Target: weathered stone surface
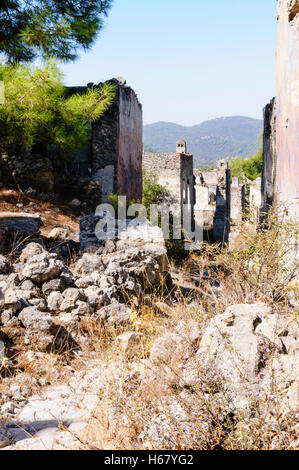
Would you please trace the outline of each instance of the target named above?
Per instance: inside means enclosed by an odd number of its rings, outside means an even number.
[[[76,303],[74,308],[71,313],[73,315],[77,317],[79,317],[91,314],[93,310],[92,309],[90,305],[86,302],[85,302],[78,300]]]
[[[298,337],[299,329],[297,324],[286,316],[272,313],[270,308],[264,304],[230,306],[225,313],[212,319],[202,338],[196,360],[191,359],[185,368],[183,376],[186,383],[192,384],[204,370],[217,373],[218,379],[226,389],[226,393],[230,395],[232,404],[236,410],[248,412],[255,403],[258,396],[271,396],[275,388],[275,395],[281,400],[281,406],[284,410],[296,408],[296,400],[294,394],[298,377],[298,350],[290,349],[289,355],[284,342],[286,338],[292,338],[294,343],[299,344]]]
[[[51,292],[47,300],[48,307],[50,311],[54,312],[56,311],[60,311],[60,307],[63,301],[63,297],[61,293],[57,291],[52,291],[54,292]]]
[[[299,84],[298,80],[299,72],[299,0],[279,0],[278,5],[278,33],[276,78],[277,90],[276,100],[277,110],[276,133],[277,163],[276,179],[277,197],[279,203],[286,204],[289,217],[298,220],[299,216],[299,206],[298,202],[299,194],[299,147],[298,143],[299,127]]]
[[[75,271],[77,275],[82,277],[84,276],[93,274],[95,272],[103,272],[104,268],[103,263],[101,257],[95,254],[84,253],[83,255],[76,264],[76,269]]]
[[[228,240],[230,229],[231,205],[231,190],[230,177],[231,179],[230,171],[227,160],[220,160],[217,165],[217,178],[216,201],[216,209],[214,218],[213,237],[214,241],[221,243],[229,241]]]
[[[170,195],[170,200],[165,202],[170,204],[172,211],[176,204],[182,215],[183,213],[184,205],[190,204],[191,217],[194,218],[194,211],[195,197],[193,169],[193,155],[187,153],[182,150],[186,150],[186,143],[181,147],[182,144],[178,141],[177,146],[177,153],[171,154],[143,154],[143,170],[148,176],[154,174],[161,185],[166,188]]]
[[[37,243],[31,242],[24,248],[20,256],[20,259],[21,263],[25,263],[33,257],[40,254],[45,253],[46,251],[43,247],[43,246]]]
[[[132,311],[124,304],[119,304],[121,303],[115,301],[112,304],[102,308],[98,312],[99,317],[105,322],[109,324],[119,324],[127,323],[130,319],[130,318]]]
[[[61,265],[57,261],[57,256],[55,255],[44,252],[37,255],[30,257],[26,263],[21,271],[22,276],[35,282],[40,284],[47,281],[58,277],[61,272]]]
[[[8,288],[4,293],[4,301],[3,306],[7,309],[12,310],[13,313],[16,313],[20,311],[22,307],[22,302],[21,304],[20,299],[16,292],[13,288]]]
[[[51,229],[53,230],[49,233],[48,238],[52,238],[55,240],[66,240],[68,236],[68,230],[61,227],[56,227],[58,228]]]
[[[8,446],[10,442],[9,435],[8,431],[5,425],[1,423],[0,424],[0,449],[2,449],[7,446]]]
[[[262,195],[262,210],[265,214],[273,204],[275,200],[276,182],[277,157],[276,142],[276,117],[277,111],[275,98],[273,98],[269,104],[268,103],[264,110],[264,123],[263,146],[263,165],[261,189]]]
[[[63,300],[60,306],[60,310],[63,311],[68,312],[72,310],[75,306],[77,301],[84,299],[84,296],[80,290],[75,288],[70,288],[66,290],[62,293]]]
[[[99,306],[100,303],[102,298],[101,289],[97,286],[95,286],[91,285],[84,290],[84,293],[86,297],[88,302],[91,306],[95,308]]]
[[[19,319],[22,323],[26,329],[30,329],[40,331],[49,331],[53,325],[53,321],[50,315],[44,312],[39,311],[36,307],[28,307],[23,310],[19,315]]]
[[[10,235],[17,234],[25,238],[34,234],[38,233],[41,226],[43,225],[40,216],[36,214],[20,213],[16,213],[0,212],[0,230],[4,229],[9,232]]]
[[[9,269],[9,263],[8,261],[4,256],[0,255],[0,274],[7,274],[7,273]]]

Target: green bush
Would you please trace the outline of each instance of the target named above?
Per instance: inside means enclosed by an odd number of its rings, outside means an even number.
[[[167,188],[158,183],[158,179],[156,175],[152,174],[148,176],[144,175],[143,178],[143,199],[142,201],[147,210],[149,210],[152,204],[160,204],[166,201],[170,196],[169,192],[168,192]]]
[[[237,177],[242,178],[244,174],[249,180],[254,180],[262,175],[263,161],[263,152],[261,148],[257,154],[252,156],[245,160],[239,157],[234,158],[230,160],[230,165],[231,173],[232,177]]]

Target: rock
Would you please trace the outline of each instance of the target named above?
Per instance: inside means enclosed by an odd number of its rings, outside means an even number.
[[[28,307],[23,310],[19,315],[19,319],[22,323],[26,329],[36,330],[43,331],[49,331],[53,325],[53,321],[50,315],[47,313],[39,311],[36,307]]]
[[[25,280],[19,287],[20,290],[28,291],[32,291],[33,293],[38,295],[38,291],[37,287],[33,284],[33,282],[29,280]]]
[[[60,307],[63,301],[63,297],[61,293],[56,291],[52,291],[47,300],[48,307],[50,311],[55,312],[56,312],[60,311]]]
[[[78,289],[74,288],[70,288],[66,290],[62,293],[63,300],[60,306],[60,311],[69,312],[73,309],[75,308],[76,302],[80,300],[84,300],[84,296],[82,292]]]
[[[43,293],[47,296],[51,294],[52,292],[56,291],[63,292],[68,286],[63,277],[60,277],[60,278],[49,280],[51,281],[47,282],[42,285],[42,289]]]
[[[93,272],[92,274],[85,276],[76,280],[75,285],[80,289],[85,289],[91,286],[100,286],[102,282],[103,278],[103,274],[101,274],[97,272]]]
[[[88,315],[92,313],[92,309],[90,305],[86,302],[81,302],[83,301],[78,300],[75,305],[75,307],[72,311],[71,314],[78,317]]]
[[[115,301],[111,304],[99,310],[98,313],[99,317],[105,322],[109,324],[113,324],[120,325],[129,321],[132,313],[131,309],[130,309],[124,304]]]
[[[4,296],[4,301],[3,306],[5,309],[10,310],[14,313],[16,313],[20,311],[22,307],[22,304],[14,289],[10,288],[9,288],[5,291]]]
[[[155,364],[160,365],[158,364],[171,365],[174,361],[176,362],[183,361],[189,358],[190,352],[190,347],[184,337],[180,335],[175,333],[167,332],[162,336],[156,339],[150,352],[150,360]]]
[[[20,259],[21,263],[25,263],[27,261],[31,258],[35,256],[46,252],[46,250],[40,244],[31,242],[33,243],[29,243],[23,250],[21,254]]]
[[[58,277],[60,274],[62,269],[61,264],[57,260],[57,256],[55,255],[44,252],[29,258],[23,268],[21,272],[24,278],[29,279],[39,284]]]
[[[102,292],[100,288],[96,286],[92,285],[83,290],[88,302],[93,308],[97,308],[99,305],[101,301],[102,295],[101,297],[101,292]]]
[[[218,379],[224,385],[234,407],[237,411],[249,413],[259,395],[270,396],[275,388],[275,395],[280,402],[280,409],[286,410],[295,406],[294,392],[297,384],[298,370],[298,351],[288,354],[286,348],[283,343],[284,337],[291,338],[298,343],[299,326],[283,314],[274,314],[266,304],[236,305],[228,308],[224,314],[215,316],[209,324],[201,340],[196,360],[190,360],[183,373],[184,385],[191,384],[198,379],[204,371],[217,373]],[[268,400],[269,406],[272,400]]]
[[[13,311],[11,310],[4,310],[1,314],[1,323],[5,326],[13,317]]]
[[[0,274],[7,274],[10,265],[8,261],[4,256],[0,255]]]
[[[69,205],[73,207],[79,207],[81,206],[81,202],[80,200],[75,198],[74,200],[73,198],[73,200],[69,202]]]
[[[115,341],[121,352],[128,356],[132,357],[136,355],[140,346],[140,345],[143,335],[135,332],[128,331],[118,336]]]
[[[0,232],[3,227],[10,234],[10,238],[16,234],[20,237],[25,238],[32,235],[39,233],[39,229],[43,224],[40,215],[36,214],[7,212],[0,212]]]
[[[104,268],[102,260],[100,256],[93,254],[85,253],[79,260],[76,265],[76,267],[75,271],[77,275],[81,277],[95,273],[99,273],[104,271]]]
[[[45,300],[40,298],[34,298],[30,300],[31,307],[32,306],[33,306],[42,312],[46,312],[47,310],[47,304]]]
[[[51,229],[53,230],[49,233],[48,237],[53,239],[56,240],[66,240],[68,236],[69,231],[66,229],[59,227],[58,228]]]

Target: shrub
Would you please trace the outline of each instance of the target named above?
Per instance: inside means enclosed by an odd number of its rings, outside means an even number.
[[[256,179],[262,175],[263,161],[263,152],[261,148],[257,154],[252,156],[245,160],[239,157],[234,158],[230,160],[230,165],[231,173],[232,177],[237,177],[242,178],[244,174],[248,179],[252,180]]]

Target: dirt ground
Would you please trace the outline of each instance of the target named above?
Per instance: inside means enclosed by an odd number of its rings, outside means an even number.
[[[48,236],[52,229],[59,227],[69,230],[68,238],[78,241],[79,239],[79,225],[80,209],[56,202],[44,202],[38,199],[19,192],[13,189],[0,189],[0,212],[7,212],[40,214],[44,225],[41,228],[41,234],[44,238]]]

